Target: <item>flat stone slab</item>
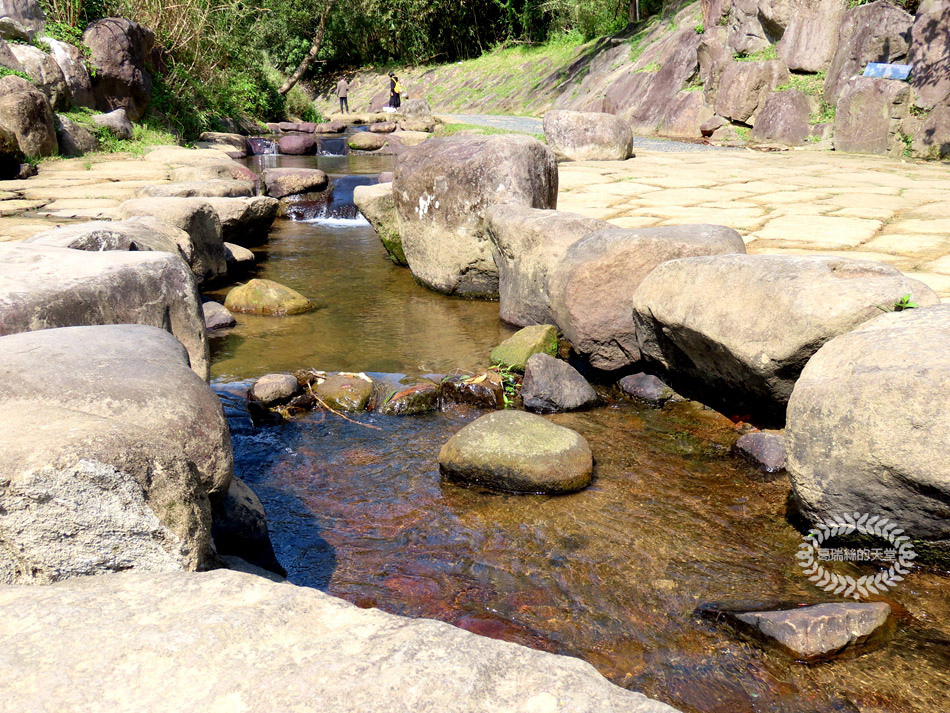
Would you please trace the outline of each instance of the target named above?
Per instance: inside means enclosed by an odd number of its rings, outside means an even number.
[[[521,493],[564,493],[578,490],[591,483],[593,460],[588,443],[581,435],[538,416],[519,411],[505,410],[483,416],[461,429],[442,448],[439,457],[440,470],[448,479],[497,491]]]

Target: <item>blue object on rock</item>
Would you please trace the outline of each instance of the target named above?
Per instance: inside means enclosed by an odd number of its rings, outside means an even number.
[[[876,63],[868,63],[863,75],[864,77],[879,78],[907,81],[912,70],[912,65]]]

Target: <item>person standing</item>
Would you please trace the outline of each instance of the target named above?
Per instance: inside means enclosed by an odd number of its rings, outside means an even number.
[[[401,98],[402,88],[398,76],[394,76],[392,79],[392,106],[397,109],[401,106]]]
[[[340,107],[340,113],[344,114],[348,114],[348,91],[349,87],[345,75],[342,74],[336,88],[336,93],[339,99]]]
[[[394,74],[391,70],[388,74],[390,81],[390,92],[389,107],[395,109],[397,105],[396,104],[396,94],[395,90],[396,84],[396,79]]]

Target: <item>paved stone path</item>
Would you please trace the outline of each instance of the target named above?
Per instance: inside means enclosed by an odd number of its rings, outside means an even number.
[[[637,157],[624,162],[561,163],[559,209],[610,221],[621,228],[704,222],[731,226],[744,235],[750,253],[830,254],[877,260],[893,265],[934,288],[945,301],[950,301],[950,169],[947,164],[912,162],[818,151],[761,152],[747,151],[657,151],[638,149]],[[116,154],[43,163],[38,176],[28,180],[0,182],[0,241],[21,240],[54,225],[72,221],[110,218],[117,205],[145,185],[170,181],[179,167],[214,159],[214,153],[165,148],[142,159]]]

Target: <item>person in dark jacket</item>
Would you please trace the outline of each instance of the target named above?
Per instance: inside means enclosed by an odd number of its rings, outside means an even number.
[[[345,76],[341,76],[336,88],[336,93],[339,99],[340,107],[340,113],[344,114],[348,114],[348,83]]]

